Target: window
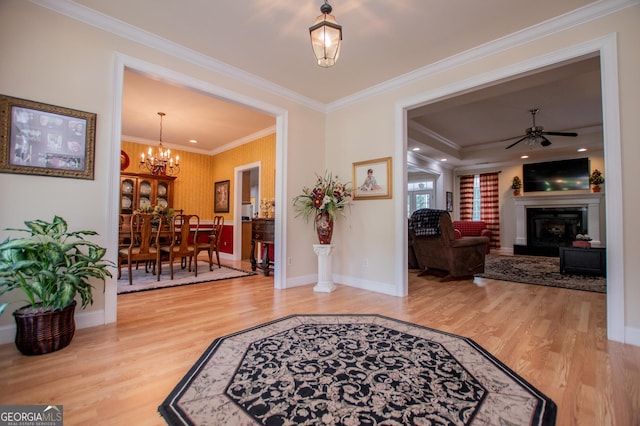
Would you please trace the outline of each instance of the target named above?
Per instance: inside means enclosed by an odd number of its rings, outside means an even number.
[[[476,174],[473,181],[473,201],[472,220],[477,221],[481,221],[481,202],[480,179],[480,175]]]
[[[428,208],[433,208],[435,194],[434,193],[434,180],[431,179],[408,182],[408,190],[407,209],[408,217],[410,217],[413,212],[419,209]]]

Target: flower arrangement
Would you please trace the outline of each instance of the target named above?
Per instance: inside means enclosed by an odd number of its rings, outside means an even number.
[[[315,185],[311,188],[304,186],[301,194],[297,196],[293,199],[293,205],[298,214],[296,216],[303,216],[307,221],[312,212],[316,214],[328,213],[332,220],[336,218],[337,214],[342,214],[343,209],[348,205],[352,194],[352,190],[349,183],[341,183],[337,175],[334,177],[330,173],[323,176],[316,175],[317,179]]]
[[[604,183],[604,178],[602,174],[598,169],[594,169],[589,178],[589,183],[593,185],[599,185]]]
[[[165,206],[157,205],[154,206],[150,205],[142,206],[134,211],[137,213],[142,213],[153,214],[156,216],[160,217],[165,221],[169,220],[169,219],[173,218],[174,214],[174,209]]]
[[[521,189],[522,185],[521,179],[517,176],[515,176],[512,181],[512,185],[511,188],[515,190],[517,190]]]
[[[266,218],[270,218],[274,217],[275,211],[275,199],[268,200],[263,198],[260,202],[260,209],[262,216]]]

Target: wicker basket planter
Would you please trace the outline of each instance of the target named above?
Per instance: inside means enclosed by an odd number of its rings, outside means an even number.
[[[73,301],[71,305],[63,309],[39,313],[22,313],[21,311],[26,308],[31,308],[30,304],[13,312],[16,324],[16,334],[15,343],[19,351],[25,355],[41,355],[59,350],[70,344],[75,332],[75,321],[74,317],[76,301]]]

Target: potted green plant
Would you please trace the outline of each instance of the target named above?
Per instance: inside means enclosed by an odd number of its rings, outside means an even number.
[[[75,332],[74,312],[76,304],[75,297],[79,294],[83,310],[88,305],[93,303],[93,278],[103,282],[112,275],[108,268],[115,265],[104,258],[107,250],[83,237],[97,235],[94,231],[85,230],[72,232],[68,230],[67,222],[59,216],[55,216],[51,222],[41,220],[25,221],[26,229],[6,229],[10,231],[26,232],[30,235],[19,238],[8,238],[0,244],[0,295],[13,290],[21,290],[29,303],[13,312],[16,323],[16,346],[24,355],[37,355],[51,352],[61,349],[69,344]]]
[[[600,192],[601,189],[599,185],[600,185],[604,183],[604,178],[602,174],[598,169],[594,169],[589,178],[589,182],[592,186],[593,192]]]
[[[512,181],[512,185],[511,187],[514,191],[514,195],[520,195],[520,190],[522,186],[522,184],[521,179],[517,176],[515,176]]]

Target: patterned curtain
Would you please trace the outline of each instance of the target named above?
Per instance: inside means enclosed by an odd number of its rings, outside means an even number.
[[[487,228],[492,231],[492,235],[490,243],[490,247],[495,248],[500,248],[500,232],[499,213],[500,207],[499,202],[498,173],[480,174],[480,202],[481,220],[487,224]]]
[[[473,212],[474,190],[474,175],[465,175],[460,177],[460,220],[472,220]]]

